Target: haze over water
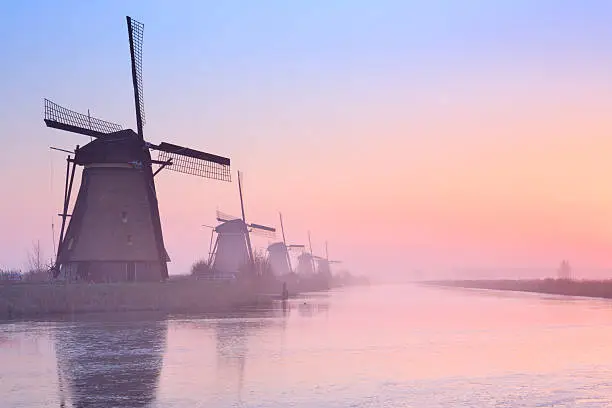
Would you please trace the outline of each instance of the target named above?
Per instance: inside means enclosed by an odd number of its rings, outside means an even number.
[[[601,300],[564,298],[544,295],[453,290],[401,285],[346,289],[290,301],[286,309],[252,310],[225,316],[156,318],[143,315],[107,316],[82,316],[70,322],[20,322],[0,325],[0,407],[64,406],[237,407],[491,407],[526,407],[545,406],[566,407],[602,407],[612,403],[612,354],[608,353],[612,338],[612,302]]]

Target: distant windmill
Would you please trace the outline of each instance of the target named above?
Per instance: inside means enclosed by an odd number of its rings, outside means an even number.
[[[304,248],[304,245],[287,245],[286,240],[283,222],[283,218],[281,213],[279,213],[280,223],[282,235],[282,242],[275,242],[268,246],[268,249],[270,266],[274,274],[278,276],[285,275],[293,272],[289,250],[297,248]]]
[[[318,256],[313,257],[317,260],[317,272],[329,275],[331,275],[331,264],[334,264],[341,263],[341,261],[335,260],[329,260],[328,244],[326,240],[325,245],[325,250],[326,254],[325,258],[317,257]]]
[[[84,279],[96,281],[132,280],[160,280],[168,277],[167,264],[169,260],[164,244],[154,178],[156,174],[164,168],[187,174],[226,181],[231,181],[230,159],[165,142],[156,145],[146,141],[143,134],[144,114],[142,64],[143,25],[127,16],[137,131],[124,129],[119,125],[69,110],[45,99],[45,123],[49,127],[90,136],[93,140],[74,152],[74,158],[68,156],[61,230],[54,273],[55,278],[63,271],[67,277],[79,276]],[[72,214],[68,214],[68,210],[76,165],[83,166],[81,184]],[[151,158],[150,149],[159,151],[157,161]],[[65,226],[68,216],[71,220],[65,232]],[[159,166],[154,173],[153,164]]]
[[[567,260],[563,260],[558,270],[558,278],[564,280],[571,280],[572,278],[572,274],[570,265],[568,261]]]
[[[250,236],[250,233],[260,234],[271,237],[275,236],[275,228],[253,223],[247,223],[245,213],[245,209],[242,188],[242,173],[238,171],[238,183],[242,217],[237,217],[218,211],[217,212],[217,221],[222,223],[214,229],[217,235],[217,237],[209,264],[212,265],[212,269],[223,274],[229,274],[238,272],[244,265],[254,266],[254,258]]]
[[[313,253],[312,247],[311,234],[309,230],[307,234],[308,236],[309,252],[305,251],[298,256],[298,266],[297,264],[296,272],[301,275],[312,275],[316,273],[315,260]]]

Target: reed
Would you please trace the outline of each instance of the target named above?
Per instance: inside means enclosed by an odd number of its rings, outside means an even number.
[[[267,295],[263,295],[247,284],[206,281],[191,279],[162,282],[92,284],[80,283],[46,283],[0,284],[0,319],[38,317],[47,315],[98,312],[144,311],[156,311],[170,313],[195,313],[224,311],[247,305],[258,305],[270,303],[273,297]]]

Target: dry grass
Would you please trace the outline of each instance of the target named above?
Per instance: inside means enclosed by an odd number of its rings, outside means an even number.
[[[267,303],[271,301],[270,296],[261,295],[245,284],[233,284],[188,279],[158,283],[75,284],[53,283],[0,285],[0,319],[20,317],[33,317],[54,314],[63,314],[97,312],[144,311],[158,311],[170,313],[188,313],[211,312],[227,310],[240,306]]]
[[[578,296],[604,298],[612,298],[612,280],[579,280],[557,279],[537,279],[533,280],[467,280],[445,281],[438,281],[426,282],[428,284],[466,288],[486,289],[529,292],[573,296]]]

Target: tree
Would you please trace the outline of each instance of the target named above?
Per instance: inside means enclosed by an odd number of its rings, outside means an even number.
[[[191,274],[195,276],[196,275],[200,276],[205,275],[212,275],[213,271],[210,266],[206,260],[198,260],[192,265],[191,270]]]

